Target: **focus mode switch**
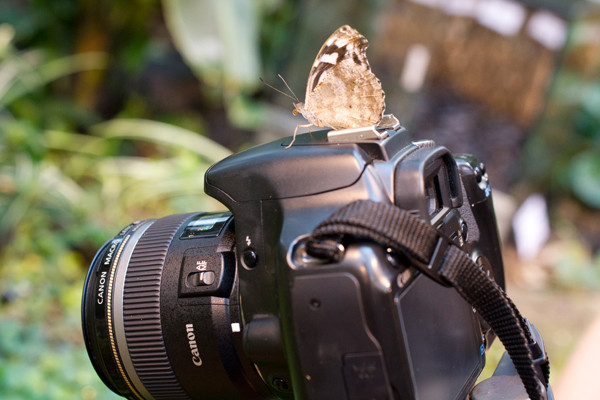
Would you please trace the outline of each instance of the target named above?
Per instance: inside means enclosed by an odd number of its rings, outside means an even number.
[[[204,272],[192,273],[188,275],[188,286],[196,287],[201,286],[208,286],[212,285],[215,281],[215,272],[211,271],[206,271]]]
[[[235,270],[235,258],[233,252],[224,252],[222,253],[213,253],[188,255],[183,257],[180,279],[179,292],[181,297],[211,296],[228,297],[233,281]]]

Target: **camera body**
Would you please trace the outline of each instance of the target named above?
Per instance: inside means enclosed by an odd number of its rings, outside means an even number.
[[[205,191],[228,207],[235,216],[236,243],[242,313],[246,331],[244,346],[268,384],[281,385],[282,378],[302,398],[344,398],[464,398],[484,365],[485,330],[470,307],[453,289],[440,286],[376,244],[357,243],[349,247],[340,263],[322,265],[302,255],[302,237],[329,215],[351,201],[362,199],[393,203],[400,208],[413,211],[466,249],[492,272],[499,284],[503,286],[503,268],[489,185],[479,163],[471,157],[453,158],[449,151],[430,142],[413,143],[401,127],[382,140],[347,143],[330,143],[323,132],[315,132],[285,152],[277,142],[257,147],[216,164],[206,174]],[[279,366],[267,355],[279,353],[287,362]]]
[[[490,187],[484,166],[472,156],[453,156],[449,150],[430,141],[412,142],[404,128],[395,125],[378,140],[331,138],[325,130],[299,136],[288,150],[284,139],[237,153],[212,166],[205,175],[205,191],[225,205],[231,213],[199,213],[173,216],[132,224],[103,246],[92,263],[84,291],[83,321],[88,352],[99,375],[115,391],[131,398],[382,399],[463,399],[469,394],[485,363],[485,352],[495,335],[454,289],[442,286],[412,266],[403,255],[362,238],[346,238],[342,258],[334,263],[310,256],[305,249],[307,235],[324,219],[353,200],[367,199],[396,205],[426,220],[465,251],[503,287],[504,273]]]

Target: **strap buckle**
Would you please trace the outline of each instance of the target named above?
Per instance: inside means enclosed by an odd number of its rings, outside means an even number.
[[[527,327],[531,336],[531,340],[529,344],[529,347],[532,353],[533,363],[535,367],[538,378],[542,383],[544,387],[548,387],[548,383],[547,377],[549,373],[548,368],[548,358],[542,338],[536,327],[527,319],[525,319]]]
[[[446,237],[438,232],[437,243],[429,261],[427,264],[411,257],[411,260],[418,269],[420,271],[438,283],[447,287],[451,287],[452,285],[444,276],[439,273],[444,263],[446,252],[449,246],[453,245],[449,238]]]

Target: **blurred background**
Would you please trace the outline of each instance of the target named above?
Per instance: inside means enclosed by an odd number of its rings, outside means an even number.
[[[82,284],[90,262],[100,245],[133,220],[199,210],[215,210],[223,207],[203,194],[203,175],[207,167],[227,155],[257,144],[290,135],[304,120],[291,114],[292,102],[259,82],[259,76],[283,90],[280,73],[302,99],[309,69],[322,43],[336,29],[347,22],[370,39],[369,59],[386,92],[387,112],[395,114],[415,139],[429,138],[457,153],[472,153],[487,163],[503,241],[509,293],[523,313],[541,329],[552,363],[551,384],[557,388],[577,381],[568,372],[581,363],[571,360],[583,338],[600,341],[600,336],[585,333],[600,312],[600,0],[330,0],[202,0],[3,0],[0,4],[0,399],[114,399],[95,374],[82,344],[80,314]],[[501,347],[490,354],[490,365],[501,352]]]

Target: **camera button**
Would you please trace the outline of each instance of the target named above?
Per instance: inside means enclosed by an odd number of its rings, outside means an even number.
[[[245,268],[250,269],[254,268],[257,264],[258,260],[258,256],[255,250],[251,248],[247,248],[242,252],[242,256],[241,258],[242,264]]]

